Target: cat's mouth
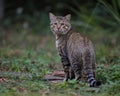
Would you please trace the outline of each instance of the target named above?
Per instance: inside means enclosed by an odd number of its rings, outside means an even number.
[[[67,34],[67,30],[66,32],[61,31],[57,31],[56,34],[59,35],[63,35]]]
[[[68,33],[68,31],[66,30],[62,31],[64,30],[50,30],[56,35],[64,35]]]

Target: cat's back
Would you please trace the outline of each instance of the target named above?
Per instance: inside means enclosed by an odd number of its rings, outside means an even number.
[[[75,47],[79,47],[77,46],[81,47],[85,47],[84,48],[89,46],[91,42],[86,36],[84,36],[77,32],[73,31],[72,31],[68,39],[67,45],[68,44],[70,46]]]
[[[70,35],[68,40],[67,43],[67,49],[68,53],[73,54],[73,52],[76,56],[78,53],[83,53],[83,55],[85,51],[86,53],[86,50],[94,51],[93,48],[92,42],[85,36],[84,36],[79,33],[73,31],[72,33],[71,31],[71,35]]]

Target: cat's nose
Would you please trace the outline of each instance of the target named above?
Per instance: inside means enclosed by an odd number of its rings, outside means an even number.
[[[61,25],[59,24],[58,23],[57,28],[60,29]]]

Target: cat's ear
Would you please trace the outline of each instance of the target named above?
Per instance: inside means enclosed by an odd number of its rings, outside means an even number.
[[[69,14],[64,17],[66,18],[69,22],[71,18],[71,14]]]
[[[53,13],[49,13],[50,20],[55,20],[56,18],[56,17]]]

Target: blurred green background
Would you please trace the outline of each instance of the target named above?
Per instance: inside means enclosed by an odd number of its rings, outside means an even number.
[[[0,96],[22,96],[26,95],[31,96],[87,96],[120,96],[120,91],[119,93],[120,87],[120,31],[120,0],[42,0],[0,0]],[[49,25],[49,11],[56,15],[60,15],[64,16],[68,14],[72,14],[71,22],[74,29],[82,34],[86,35],[90,39],[91,39],[95,47],[97,66],[97,79],[101,81],[102,85],[99,90],[89,90],[87,85],[82,83],[77,84],[73,81],[69,81],[69,83],[53,84],[44,81],[43,78],[45,74],[51,73],[56,70],[62,70],[62,65],[60,61],[60,58],[55,47],[55,38],[50,30]]]

